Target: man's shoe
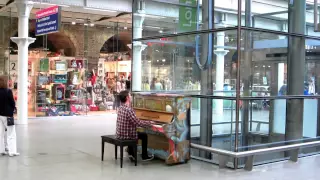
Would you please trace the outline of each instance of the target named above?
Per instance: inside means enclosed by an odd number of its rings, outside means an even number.
[[[1,155],[4,156],[8,155],[8,152],[6,151],[4,152],[2,152]]]
[[[142,157],[142,161],[146,162],[144,161],[150,161],[154,159],[154,155],[153,155],[146,157]]]
[[[9,157],[20,156],[20,153],[9,153]]]

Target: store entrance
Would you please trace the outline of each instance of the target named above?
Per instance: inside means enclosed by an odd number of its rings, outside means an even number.
[[[29,109],[28,113],[29,117],[60,116],[91,115],[102,115],[110,113],[114,113],[119,103],[115,97],[117,93],[128,88],[128,81],[131,75],[131,49],[126,45],[131,44],[132,30],[131,17],[126,14],[106,11],[84,10],[83,7],[61,7],[61,27],[59,32],[40,36],[35,36],[36,21],[36,12],[45,8],[51,7],[49,4],[35,4],[31,12],[29,23],[29,36],[37,39],[34,43],[29,46],[28,75],[28,99]],[[1,39],[6,41],[3,50],[3,55],[4,59],[0,59],[0,71],[9,77],[9,86],[13,90],[16,101],[18,98],[18,86],[17,81],[19,73],[17,70],[18,64],[18,48],[16,44],[10,41],[10,37],[18,36],[17,31],[17,11],[15,7],[7,8],[7,12],[1,12],[0,16],[8,19],[7,24],[8,37]]]

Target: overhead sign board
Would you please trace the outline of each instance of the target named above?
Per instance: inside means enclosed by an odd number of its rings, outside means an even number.
[[[60,28],[61,14],[61,8],[58,6],[53,6],[36,12],[36,36],[44,35],[52,33],[58,32]]]
[[[197,0],[179,0],[180,5],[181,4],[179,8],[179,24],[180,32],[196,31],[197,19]]]

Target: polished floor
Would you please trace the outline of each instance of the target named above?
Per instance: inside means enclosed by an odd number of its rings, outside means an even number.
[[[302,159],[297,163],[285,162],[256,167],[253,172],[248,172],[241,170],[235,171],[226,169],[220,170],[217,166],[193,160],[189,164],[174,166],[166,166],[160,161],[156,161],[145,163],[139,163],[137,167],[133,166],[127,159],[122,170],[118,161],[114,160],[113,156],[114,152],[113,146],[106,146],[105,161],[100,162],[100,136],[104,134],[113,134],[115,131],[115,113],[104,116],[71,117],[34,119],[30,120],[29,126],[17,126],[19,151],[22,156],[13,158],[5,157],[0,157],[0,180],[103,180],[142,180],[146,179],[159,180],[210,180],[220,179],[223,180],[308,180],[316,180],[320,169],[320,157],[310,157]]]

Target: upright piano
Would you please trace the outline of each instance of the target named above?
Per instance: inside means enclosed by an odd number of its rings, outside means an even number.
[[[190,113],[191,99],[180,95],[166,94],[138,93],[133,94],[133,107],[137,116],[141,120],[146,120],[155,122],[155,126],[148,128],[139,127],[137,131],[144,132],[148,135],[148,152],[155,155],[155,157],[165,160],[165,163],[169,165],[185,163],[190,159]]]

